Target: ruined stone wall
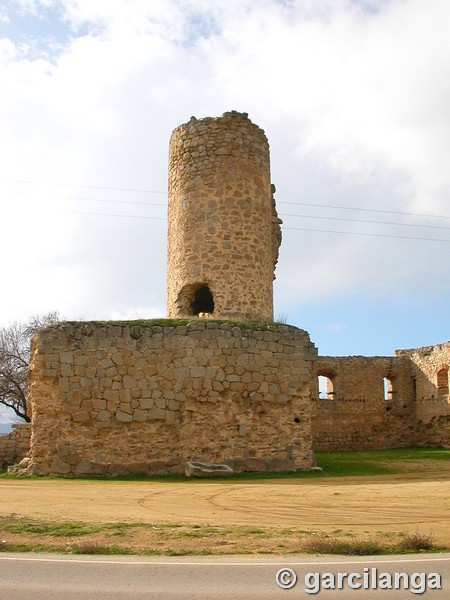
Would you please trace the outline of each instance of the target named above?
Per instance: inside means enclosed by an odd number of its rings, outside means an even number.
[[[218,118],[192,119],[174,130],[170,143],[169,172],[167,313],[169,317],[181,317],[211,312],[215,318],[250,319],[273,321],[273,287],[274,271],[281,239],[280,221],[277,216],[270,177],[269,148],[264,131],[250,121],[246,114],[230,112]]]
[[[241,325],[208,321],[197,321],[185,324],[159,326],[153,322],[125,323],[63,323],[40,332],[34,340],[30,376],[30,398],[33,414],[31,455],[34,468],[39,473],[70,474],[143,472],[148,473],[179,472],[186,461],[224,462],[238,470],[277,470],[312,465],[310,418],[312,367],[315,350],[306,332],[292,327],[272,325],[255,330]]]
[[[9,466],[18,463],[28,454],[30,447],[31,425],[27,423],[15,424],[12,427],[12,431],[8,434],[0,435],[0,469],[4,469]]]
[[[423,349],[398,351],[394,357],[319,357],[315,366],[314,391],[312,405],[312,424],[313,444],[314,450],[353,449],[375,449],[419,445],[450,445],[450,406],[448,394],[438,396],[436,374],[438,369],[448,363],[448,344]],[[330,389],[326,398],[319,398],[318,375],[329,377]],[[384,378],[388,379],[386,389],[383,383]]]
[[[450,349],[450,341],[438,345],[409,350],[396,350],[396,356],[408,360],[411,366],[411,376],[413,381],[414,393],[417,403],[417,415],[422,419],[426,420],[434,417],[437,409],[442,414],[450,415],[449,391]]]

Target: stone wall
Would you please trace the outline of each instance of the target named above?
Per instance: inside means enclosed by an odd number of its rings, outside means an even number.
[[[34,340],[30,376],[30,399],[33,415],[31,454],[34,471],[46,474],[126,473],[131,472],[160,473],[180,472],[187,460],[227,463],[237,470],[281,470],[312,465],[310,414],[312,367],[315,351],[306,332],[289,326],[265,325],[256,329],[240,324],[197,320],[189,323],[163,321],[161,326],[154,322],[110,323],[62,323],[40,332]]]
[[[170,143],[169,172],[167,311],[168,317],[182,317],[204,313],[212,314],[216,318],[273,320],[273,288],[274,270],[281,241],[280,220],[277,216],[270,177],[269,146],[264,131],[250,121],[245,113],[229,112],[218,118],[192,119],[174,130]]]
[[[12,427],[12,431],[8,434],[0,435],[0,469],[4,469],[7,467],[20,462],[28,453],[30,448],[31,425],[27,423],[15,424]]]
[[[414,395],[418,400],[437,399],[441,398],[445,400],[449,393],[450,342],[446,342],[438,345],[406,350],[396,350],[396,356],[407,360],[411,366],[411,374],[414,391]]]
[[[312,424],[313,446],[314,450],[355,449],[371,449],[420,445],[450,445],[450,395],[438,393],[437,373],[450,364],[449,343],[436,346],[412,350],[397,351],[395,357],[319,357],[315,365],[314,390],[312,405]],[[329,380],[328,397],[319,397],[318,376],[326,376]]]

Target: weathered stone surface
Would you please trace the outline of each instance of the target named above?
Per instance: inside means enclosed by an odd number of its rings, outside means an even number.
[[[270,180],[269,147],[264,131],[250,121],[247,115],[231,111],[218,118],[192,120],[174,130],[170,143],[169,171],[168,294],[167,313],[170,318],[197,315],[221,318],[273,320],[273,279],[281,237],[280,220],[277,215],[273,196],[275,189]],[[212,296],[214,307],[196,299],[199,289],[207,287]]]
[[[62,474],[60,475],[69,474],[71,471],[71,465],[65,462],[60,458],[57,456],[53,458],[53,459],[50,466],[50,472],[57,475]]]
[[[312,345],[306,332],[293,327],[261,325],[261,331],[231,323],[218,323],[196,320],[180,329],[175,326],[160,327],[149,323],[131,328],[127,324],[63,323],[40,333],[33,347],[30,400],[34,417],[31,455],[34,467],[41,473],[108,473],[129,472],[144,461],[147,472],[180,472],[192,456],[204,463],[221,463],[227,460],[256,459],[243,464],[244,470],[287,466],[312,465],[309,405],[310,385],[292,373],[299,362],[312,378]],[[79,371],[68,379],[62,372],[58,360],[62,352],[66,361],[75,356]],[[41,369],[48,361],[50,355],[58,376],[44,379]],[[121,372],[111,379],[101,376],[110,363],[120,365]],[[267,331],[276,345],[271,351],[263,335]],[[268,382],[261,392],[255,393],[253,386],[260,387],[262,382]],[[255,359],[264,352],[264,368]],[[168,456],[177,457],[178,463],[167,464]],[[279,459],[279,463],[269,460],[275,450]],[[296,354],[284,353],[287,348],[296,348]],[[190,366],[176,367],[187,359]],[[88,378],[87,369],[94,370],[95,375]],[[295,445],[294,441],[299,435],[302,443]],[[288,456],[285,448],[294,448]],[[298,415],[301,424],[293,422]],[[143,380],[148,389],[142,389]]]
[[[201,478],[220,477],[227,477],[234,474],[234,470],[226,464],[206,463],[195,461],[187,461],[184,472],[187,477],[197,477]]]
[[[25,457],[20,461],[18,466],[22,469],[26,469],[30,464],[31,462],[31,458],[27,456],[28,457]]]
[[[30,448],[31,424],[15,424],[10,434],[0,435],[0,469],[4,469],[9,466],[21,462],[28,453]]]
[[[348,357],[319,357],[316,363],[312,403],[312,431],[314,450],[351,449],[378,449],[392,447],[447,444],[450,440],[450,398],[448,394],[448,384],[450,357],[450,341],[439,345],[411,350],[397,350],[395,356],[387,357],[352,356]],[[328,381],[328,393],[318,397],[318,376],[326,377]],[[446,387],[439,387],[440,382]],[[440,394],[440,389],[447,394]]]
[[[273,319],[272,283],[281,235],[270,179],[269,152],[265,133],[244,115],[232,111],[217,119],[192,120],[174,130],[170,143],[169,202],[168,311],[173,317],[198,315],[203,318],[177,327],[145,322],[61,324],[39,333],[33,344],[29,395],[33,418],[30,472],[68,474],[78,473],[179,472],[192,457],[204,463],[225,463],[237,470],[288,470],[313,466],[312,439],[316,448],[372,448],[415,444],[450,444],[449,370],[450,344],[397,352],[396,357],[320,357],[315,364],[317,354],[306,332],[287,326],[268,323]],[[0,466],[22,459],[29,448],[29,427],[23,436],[19,428],[8,436],[0,436]],[[330,378],[328,397],[319,400],[317,376]],[[263,323],[251,325],[212,321],[211,316],[239,320],[257,319]],[[383,392],[383,377],[389,390],[387,399]]]
[[[131,422],[133,418],[132,414],[126,413],[119,411],[118,410],[116,414],[116,418],[118,421],[125,422]]]

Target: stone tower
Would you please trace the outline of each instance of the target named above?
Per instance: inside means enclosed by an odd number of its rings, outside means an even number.
[[[280,220],[277,216],[273,194],[275,189],[270,180],[269,146],[264,131],[250,121],[246,113],[231,111],[217,118],[192,119],[174,130],[170,140],[169,173],[167,306],[168,317],[209,316],[242,320],[273,320],[273,279],[281,239]]]

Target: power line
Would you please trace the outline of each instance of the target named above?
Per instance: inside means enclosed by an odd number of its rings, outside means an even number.
[[[427,225],[405,223],[391,222],[369,220],[357,219],[334,217],[329,217],[321,216],[280,213],[280,216],[296,217],[300,218],[319,219],[350,222],[363,223],[376,224],[389,225],[411,227],[415,227],[428,228],[450,230],[450,227]]]
[[[370,233],[329,230],[303,228],[289,227],[283,227],[283,230],[287,230],[304,231],[325,233],[353,235],[375,237],[384,237],[398,239],[404,239],[425,241],[444,242],[450,243],[450,239],[429,238],[383,234]],[[63,211],[72,214],[107,217],[119,217],[140,219],[149,220],[159,220],[166,221],[166,218],[161,217],[157,217],[134,215],[117,214],[107,213],[99,213],[76,211]]]
[[[379,213],[434,218],[450,219],[450,216],[396,211],[329,205],[312,203],[288,202],[281,201],[277,203],[298,206],[305,206]],[[425,241],[450,242],[450,240],[397,235],[343,231],[288,227],[282,227],[286,230],[308,231],[319,233],[351,235],[374,237],[385,237],[397,239],[407,239]],[[5,180],[14,183],[26,183],[77,188],[110,190],[131,192],[165,194],[164,191],[134,188],[125,188],[109,186],[101,186],[78,184],[56,183],[48,183],[30,180]],[[316,219],[332,220],[373,224],[442,229],[448,230],[448,227],[415,224],[387,222],[379,221],[310,215],[304,215],[284,213],[280,216]],[[126,204],[167,207],[165,203],[142,202],[123,200],[111,200],[87,198],[77,196],[59,197],[60,198],[105,203]],[[166,220],[165,218],[139,215],[131,215],[77,211],[64,211],[68,213],[90,216],[135,218],[147,220]],[[23,193],[13,195],[28,195]]]
[[[284,216],[302,218],[321,219],[364,223],[394,225],[409,227],[431,228],[438,229],[450,230],[450,227],[416,224],[380,221],[357,219],[334,217],[330,217],[300,214],[280,213],[280,216]],[[57,199],[77,200],[100,203],[124,204],[146,206],[155,206],[167,208],[167,203],[162,203],[121,200],[111,200],[91,198],[76,196],[59,196],[54,198]],[[397,214],[392,211],[375,211],[378,212],[383,212]],[[24,195],[22,194],[13,194],[16,195]],[[288,204],[296,204],[294,203],[285,203]]]
[[[45,182],[33,180],[13,180],[6,179],[2,182],[12,183],[41,185],[45,186],[60,187],[85,188],[86,189],[95,189],[132,192],[144,193],[167,194],[167,191],[160,191],[145,189],[135,188],[131,188],[108,186],[104,186],[81,184],[74,184],[51,182]]]
[[[166,221],[167,219],[163,217],[142,216],[138,215],[116,214],[106,213],[88,212],[78,211],[74,211],[68,210],[70,211],[63,211],[63,212],[71,214],[83,215],[96,216],[115,217],[134,218],[148,220],[161,220]]]
[[[333,220],[361,223],[389,225],[411,227],[430,228],[437,229],[450,230],[450,227],[416,224],[380,221],[357,219],[308,215],[300,214],[280,213],[280,216],[287,217]],[[142,202],[136,201],[110,200],[80,197],[76,196],[63,196],[62,199],[86,201],[100,203],[127,204],[131,205],[150,206],[155,206],[167,208],[167,204],[165,203]],[[98,213],[86,213],[71,211],[74,214],[100,214]],[[142,217],[145,218],[153,218],[151,217]]]
[[[0,181],[3,182],[23,184],[34,184],[46,186],[83,188],[86,189],[95,189],[130,192],[144,193],[163,194],[167,195],[167,191],[145,189],[141,188],[131,188],[112,186],[104,186],[81,184],[74,184],[51,182],[46,182],[31,180],[13,180],[5,179]],[[435,215],[423,213],[419,213],[400,211],[393,211],[381,209],[372,209],[357,207],[341,206],[324,204],[281,201],[277,201],[276,205],[283,204],[298,206],[305,206],[334,209],[367,212],[373,212],[430,218],[450,219],[450,215]],[[126,203],[129,201],[122,201]]]
[[[419,240],[423,241],[444,242],[450,243],[450,239],[427,238],[407,236],[402,236],[386,234],[367,233],[357,232],[343,231],[327,230],[315,229],[301,228],[285,227],[282,229],[286,230],[307,231],[311,232],[332,233],[351,235],[365,236],[376,237],[383,237],[399,239]]]
[[[365,212],[377,212],[381,213],[392,214],[433,218],[450,219],[450,216],[440,215],[434,215],[421,213],[417,213],[397,211],[392,211],[377,209],[372,209],[353,207],[331,205],[311,203],[291,202],[277,201],[276,204],[285,204],[302,206],[306,206],[335,209],[348,210],[360,211]]]
[[[330,217],[315,215],[296,214],[286,213],[280,213],[280,216],[287,217],[318,219],[363,223],[411,227],[430,228],[437,229],[450,230],[449,227],[434,225],[428,225],[392,222],[369,220],[334,217]],[[93,198],[89,198],[77,196],[55,196],[51,199],[77,200],[91,202],[101,203],[124,204],[146,206],[155,206],[167,208],[167,203],[162,203],[121,200],[110,200]],[[91,214],[98,215],[101,213],[87,213],[71,211],[74,214]],[[392,211],[374,211],[375,212],[384,212],[394,214],[403,214]],[[16,196],[25,196],[30,195],[23,193],[12,193]],[[325,206],[323,205],[304,204],[308,206]],[[284,204],[290,204],[294,205],[298,203],[291,203],[287,202]],[[359,209],[369,212],[369,209]],[[144,218],[153,218],[151,217],[141,217]],[[300,202],[298,205],[302,205]],[[105,216],[108,216],[105,212]]]
[[[102,203],[125,204],[137,205],[150,206],[158,206],[167,208],[167,203],[143,202],[138,201],[118,200],[110,200],[93,198],[89,198],[77,196],[56,196],[50,196],[46,199],[59,200],[77,200],[93,202]],[[30,196],[30,193],[18,193],[14,192],[9,194],[15,196]]]

